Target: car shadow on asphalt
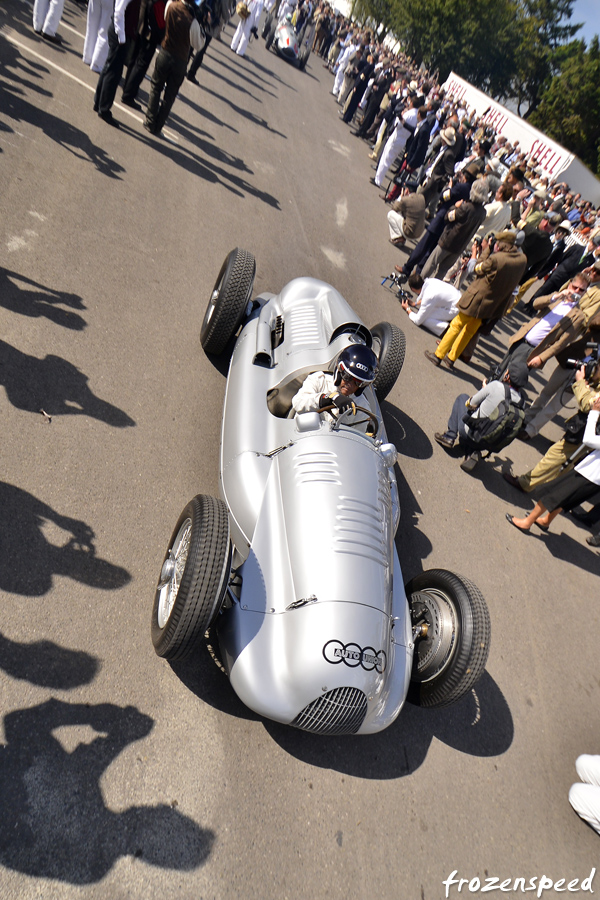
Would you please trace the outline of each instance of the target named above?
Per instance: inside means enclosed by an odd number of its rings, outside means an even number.
[[[458,702],[442,710],[421,709],[407,702],[397,720],[386,730],[373,735],[353,736],[330,736],[316,735],[262,718],[244,705],[234,692],[215,653],[203,646],[186,660],[170,663],[173,672],[192,693],[215,709],[235,718],[262,722],[272,739],[290,755],[310,765],[327,768],[357,777],[379,779],[399,778],[410,774],[422,765],[434,737],[464,754],[484,757],[501,755],[509,749],[514,735],[514,725],[509,707],[500,689],[487,671],[474,688]]]
[[[58,325],[73,330],[83,330],[87,324],[84,318],[71,310],[76,309],[81,310],[86,308],[81,297],[76,294],[58,291],[17,272],[0,267],[0,305],[9,311],[32,318],[43,316]],[[71,309],[62,309],[62,305]]]
[[[385,399],[381,405],[381,409],[388,438],[396,447],[401,456],[424,460],[431,458],[433,454],[433,448],[428,436],[419,425],[402,410]]]
[[[131,576],[127,570],[97,556],[94,541],[94,532],[86,523],[60,513],[29,492],[0,480],[0,533],[2,537],[2,552],[0,556],[0,590],[27,596],[42,596],[51,589],[54,575],[65,576],[93,588],[105,590],[116,590],[130,582]]]
[[[403,574],[410,578],[423,571],[423,562],[432,552],[432,543],[419,527],[422,510],[417,498],[407,481],[402,470],[402,457],[423,460],[431,459],[434,450],[429,438],[419,425],[403,411],[385,399],[381,407],[388,438],[396,447],[400,458],[395,467],[401,513],[400,523],[395,540]]]
[[[71,704],[52,698],[40,705],[12,711],[3,717],[5,743],[0,746],[0,802],[3,814],[0,820],[0,864],[9,869],[33,876],[75,885],[95,884],[105,877],[121,857],[130,856],[154,866],[181,871],[191,871],[206,863],[216,836],[177,810],[178,799],[152,806],[133,806],[114,812],[105,804],[101,782],[106,770],[127,746],[148,736],[154,725],[154,720],[131,705],[125,708],[112,704]],[[140,790],[145,786],[142,761],[139,756],[130,774],[134,784],[138,774]]]
[[[235,718],[261,722],[261,717],[243,704],[232,688],[220,658],[217,637],[212,634],[207,642],[201,642],[196,651],[183,660],[173,661],[169,663],[173,672],[186,688],[201,700],[216,709]]]
[[[277,744],[293,757],[309,765],[329,769],[354,777],[383,780],[399,778],[412,774],[424,763],[433,737],[464,754],[481,757],[497,756],[506,752],[511,745],[514,734],[514,725],[509,707],[500,689],[486,671],[473,690],[454,705],[441,710],[422,709],[407,703],[394,723],[384,731],[372,735],[352,736],[319,736],[274,723],[264,721],[265,728]]]

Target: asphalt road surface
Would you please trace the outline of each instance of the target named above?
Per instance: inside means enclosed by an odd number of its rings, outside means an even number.
[[[253,40],[244,60],[229,51],[232,27],[209,48],[197,87],[185,82],[161,140],[143,130],[141,115],[116,104],[117,131],[91,111],[96,77],[81,61],[86,12],[67,0],[58,49],[32,33],[30,5],[16,0],[0,7],[0,205],[1,553],[0,557],[3,748],[0,758],[0,898],[180,898],[184,900],[351,898],[439,899],[451,871],[463,877],[583,879],[598,862],[598,837],[574,815],[567,800],[577,754],[599,752],[598,709],[599,558],[584,542],[587,532],[562,515],[548,534],[521,535],[506,523],[504,514],[531,506],[499,477],[502,466],[525,472],[561,431],[555,423],[530,444],[516,443],[468,476],[434,441],[458,392],[476,389],[490,359],[497,359],[519,316],[483,343],[475,366],[436,371],[422,356],[435,340],[412,325],[380,280],[405,254],[389,245],[385,209],[369,179],[368,147],[341,122],[331,92],[332,78],[315,57],[302,74]],[[487,672],[471,696],[439,713],[407,707],[390,729],[372,738],[321,738],[263,721],[242,706],[207,652],[173,667],[155,656],[149,634],[151,604],[165,545],[181,508],[197,493],[216,494],[224,373],[205,357],[197,340],[205,306],[223,258],[235,245],[252,250],[258,261],[256,289],[277,291],[294,276],[311,274],[335,285],[369,325],[388,319],[405,327],[409,346],[405,368],[385,407],[389,433],[399,448],[403,515],[397,541],[406,580],[424,568],[444,566],[475,580],[486,597],[492,617],[492,645]]]

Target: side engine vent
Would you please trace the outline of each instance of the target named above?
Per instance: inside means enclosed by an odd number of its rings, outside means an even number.
[[[294,720],[291,724],[300,729],[310,732],[323,735],[334,735],[355,734],[361,726],[367,713],[367,699],[365,694],[359,689],[348,687],[341,687],[330,691],[308,704],[305,708]]]

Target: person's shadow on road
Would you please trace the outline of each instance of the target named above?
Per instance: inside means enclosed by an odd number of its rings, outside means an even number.
[[[100,667],[99,660],[84,651],[66,648],[48,640],[36,640],[28,643],[13,641],[0,632],[0,668],[10,677],[43,687],[62,690],[70,690],[93,681]]]
[[[98,172],[110,178],[120,180],[125,172],[124,168],[112,158],[106,150],[94,144],[86,133],[58,115],[54,115],[41,105],[36,106],[28,101],[25,96],[25,90],[31,90],[43,96],[53,96],[47,90],[41,87],[41,82],[48,71],[48,67],[25,58],[13,44],[6,40],[2,43],[3,69],[9,75],[0,81],[0,107],[4,116],[21,124],[25,123],[40,130],[61,147],[79,159],[91,162]],[[13,127],[4,123],[2,130],[12,132]]]
[[[83,330],[86,326],[86,320],[71,309],[85,309],[82,299],[75,294],[57,291],[16,272],[0,267],[0,306],[17,314],[35,318],[43,316],[58,325],[73,330]],[[72,308],[63,310],[64,305]]]
[[[108,590],[121,588],[130,581],[131,576],[125,569],[96,556],[93,530],[84,522],[61,514],[28,492],[0,480],[0,590],[28,596],[42,596],[52,587],[53,575],[64,575],[91,587]]]
[[[105,771],[127,745],[148,736],[154,721],[134,707],[122,708],[113,704],[69,704],[54,698],[35,707],[13,711],[4,717],[5,744],[0,747],[0,803],[3,813],[0,823],[0,863],[7,868],[32,876],[78,885],[98,883],[122,856],[133,856],[155,866],[189,872],[203,864],[211,852],[214,834],[176,810],[175,805],[132,806],[120,812],[109,809],[105,804],[100,781]],[[86,726],[98,734],[88,743],[79,743],[70,753],[62,744],[59,730],[70,726]]]
[[[70,415],[87,415],[114,427],[133,427],[136,423],[124,411],[95,395],[89,387],[88,376],[67,360],[54,355],[47,355],[43,360],[25,353],[0,340],[0,383],[4,386],[9,400],[17,408],[25,411],[39,413],[43,411],[49,416]]]

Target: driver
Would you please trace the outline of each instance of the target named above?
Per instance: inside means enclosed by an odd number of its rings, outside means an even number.
[[[313,411],[318,411],[334,406],[338,410],[336,418],[349,411],[356,415],[356,401],[361,395],[367,385],[373,382],[377,373],[377,357],[371,349],[362,344],[353,344],[343,350],[338,358],[334,374],[320,371],[307,376],[302,386],[292,399],[292,407],[295,414]],[[332,409],[328,414],[334,414]]]

